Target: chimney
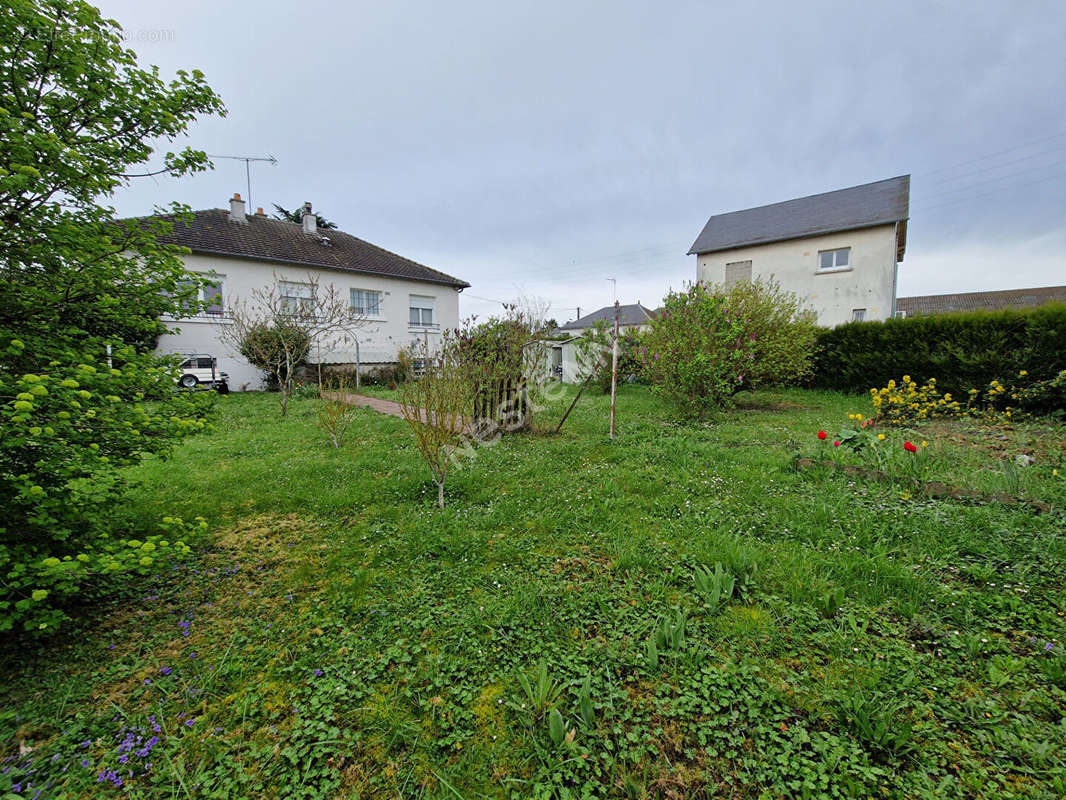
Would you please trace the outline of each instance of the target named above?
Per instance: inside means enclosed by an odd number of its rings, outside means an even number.
[[[262,207],[258,207],[256,213],[257,216],[265,216],[264,212]]]
[[[233,197],[230,201],[230,210],[229,217],[230,221],[242,223],[246,223],[245,208],[245,203],[241,198],[240,193],[235,193]]]
[[[317,233],[317,218],[312,212],[312,204],[309,202],[305,202],[303,208],[302,222],[303,230],[305,234],[313,235]]]

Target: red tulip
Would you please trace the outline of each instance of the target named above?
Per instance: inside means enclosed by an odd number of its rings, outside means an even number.
[[[916,445],[909,441],[906,441],[903,446],[905,450],[912,453],[916,453],[918,449]]]
[[[824,430],[820,430],[819,432],[818,430],[817,436],[819,440],[824,440],[827,438],[827,434]]]
[[[840,440],[836,440],[832,443],[835,447],[839,447],[841,445],[841,441]]]

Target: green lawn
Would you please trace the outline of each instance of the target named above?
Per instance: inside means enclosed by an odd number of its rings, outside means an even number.
[[[213,431],[187,441],[173,456],[130,471],[134,486],[116,518],[146,531],[163,515],[208,518],[211,534],[194,561],[113,597],[48,642],[12,641],[2,662],[0,797],[30,797],[377,798],[591,797],[732,798],[918,797],[1059,798],[1066,796],[1066,515],[1066,437],[1062,429],[1032,424],[988,432],[944,423],[913,434],[930,442],[922,454],[937,479],[990,492],[1007,491],[1053,504],[1046,514],[1023,505],[924,499],[904,483],[869,481],[828,468],[794,470],[795,454],[817,454],[816,430],[837,431],[849,412],[869,411],[867,399],[804,391],[759,394],[708,425],[680,424],[646,388],[625,386],[619,396],[619,438],[606,439],[607,398],[587,394],[559,436],[521,433],[482,449],[450,478],[443,512],[404,421],[360,410],[345,449],[333,450],[315,425],[314,400],[296,400],[284,420],[272,395],[222,396]],[[731,600],[717,600],[716,562],[735,582]],[[1003,466],[1022,451],[1036,456],[1032,467]],[[559,418],[567,396],[541,414],[542,423]]]

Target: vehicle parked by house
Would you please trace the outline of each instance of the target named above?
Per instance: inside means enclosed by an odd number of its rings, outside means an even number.
[[[188,389],[202,387],[214,389],[222,393],[228,392],[228,374],[218,370],[217,358],[209,354],[189,354],[180,365],[181,375],[176,380],[181,387]]]

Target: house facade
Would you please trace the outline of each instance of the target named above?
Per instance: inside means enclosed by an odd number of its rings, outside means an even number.
[[[895,315],[899,263],[904,257],[909,206],[909,175],[761,207],[712,216],[688,252],[697,256],[697,281],[728,286],[752,278],[772,279],[807,302],[817,314],[819,324],[828,327],[855,320],[884,320]]]
[[[554,374],[565,383],[583,382],[595,365],[586,363],[590,355],[582,344],[582,337],[592,331],[600,324],[605,324],[612,331],[615,319],[615,308],[612,304],[565,324],[553,331],[556,336],[564,337],[551,342],[551,367]],[[650,322],[656,312],[639,303],[618,306],[619,331],[640,330]]]
[[[158,340],[157,352],[171,354],[211,354],[218,359],[218,369],[228,373],[231,390],[261,388],[262,373],[226,344],[221,330],[232,323],[229,312],[235,302],[250,301],[255,291],[274,287],[281,298],[296,305],[310,301],[312,292],[332,285],[365,321],[346,342],[312,345],[311,363],[359,365],[361,373],[396,361],[398,350],[416,340],[437,341],[442,330],[459,326],[458,294],[470,284],[337,230],[319,228],[308,203],[302,224],[270,219],[261,212],[246,215],[243,201],[236,194],[228,210],[212,209],[195,212],[190,224],[176,220],[170,241],[188,248],[192,253],[183,256],[188,270],[210,278],[200,297],[208,303],[207,311],[196,316],[164,320],[172,331]]]

